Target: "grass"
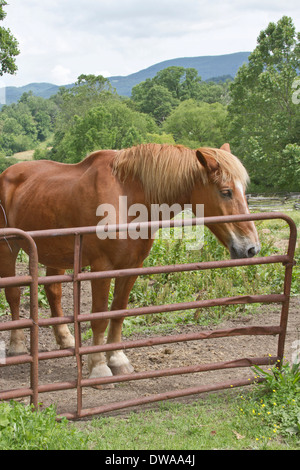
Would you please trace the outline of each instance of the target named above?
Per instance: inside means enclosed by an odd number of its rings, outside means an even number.
[[[288,389],[288,401],[293,405],[289,406],[284,399],[287,391],[284,387],[296,377],[287,363],[285,367],[286,382],[284,386],[278,381],[276,391],[273,383],[271,393],[268,381],[266,386],[257,385],[242,391],[232,390],[222,393],[212,393],[189,404],[165,402],[153,409],[141,412],[132,412],[122,417],[96,417],[87,422],[71,423],[64,419],[59,424],[55,419],[55,409],[51,407],[38,413],[32,412],[31,408],[17,403],[0,403],[0,449],[49,450],[110,450],[170,450],[283,450],[300,448],[299,407],[299,381]],[[289,425],[284,427],[283,422]]]
[[[87,437],[82,433],[80,433],[65,420],[60,423],[56,422],[56,408],[52,406],[39,413],[34,412],[30,406],[24,406],[18,402],[4,403],[0,404],[0,450],[68,450],[84,448]]]

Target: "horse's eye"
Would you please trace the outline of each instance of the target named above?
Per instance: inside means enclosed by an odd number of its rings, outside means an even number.
[[[220,193],[223,198],[227,198],[230,199],[232,198],[232,194],[233,194],[231,189],[223,189],[225,190],[221,190]]]

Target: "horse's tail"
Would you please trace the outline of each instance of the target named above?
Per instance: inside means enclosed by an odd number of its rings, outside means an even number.
[[[6,211],[5,204],[4,185],[3,173],[1,173],[0,176],[0,229],[3,228],[7,228],[8,224],[7,216]]]

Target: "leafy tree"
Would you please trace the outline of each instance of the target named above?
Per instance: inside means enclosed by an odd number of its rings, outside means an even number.
[[[179,103],[179,102],[167,88],[161,85],[155,84],[152,80],[148,79],[146,81],[133,87],[132,98],[135,103],[137,108],[140,112],[150,114],[155,119],[158,124],[161,124],[171,112]]]
[[[60,111],[55,121],[55,128],[54,147],[56,147],[63,138],[74,120],[74,116],[82,116],[99,103],[103,103],[114,96],[117,100],[117,96],[113,91],[109,81],[102,76],[86,75],[80,75],[74,87],[68,89],[62,87],[53,99]]]
[[[18,163],[18,160],[14,158],[8,158],[1,154],[1,151],[0,153],[0,173],[1,173],[7,169],[10,166],[16,163]]]
[[[175,145],[175,141],[173,137],[173,135],[164,133],[165,132],[160,132],[162,133],[147,133],[146,138],[146,142],[149,143],[155,143],[162,144]]]
[[[148,79],[132,88],[132,99],[136,105],[138,110],[149,114],[155,118],[157,123],[161,124],[176,106],[182,101],[192,98],[196,98],[199,90],[201,80],[196,69],[191,68],[185,69],[184,67],[172,66],[158,72],[153,79]]]
[[[261,189],[279,189],[285,186],[294,189],[299,189],[299,179],[293,188],[290,186],[289,175],[292,171],[296,171],[296,161],[287,156],[292,156],[289,145],[299,143],[300,114],[300,107],[293,103],[292,96],[294,92],[293,85],[300,68],[300,34],[296,32],[291,18],[285,16],[276,23],[270,23],[266,29],[259,34],[257,46],[249,57],[249,63],[241,67],[231,87],[231,96],[232,100],[229,106],[230,138],[234,151],[239,155],[243,155],[254,184]]]
[[[141,112],[149,114],[156,119],[157,124],[161,125],[176,107],[182,102],[191,99],[204,102],[211,103],[219,102],[223,104],[228,104],[229,99],[228,94],[228,80],[226,83],[202,82],[200,77],[196,69],[172,66],[158,72],[154,79],[149,79],[133,87],[131,98],[137,109]]]
[[[172,66],[162,70],[158,72],[156,76],[154,77],[153,82],[163,86],[171,92],[174,98],[180,100],[182,95],[182,84],[184,83],[185,67]],[[198,76],[197,70],[196,73]]]
[[[282,152],[282,166],[285,170],[279,174],[279,178],[277,182],[279,189],[284,189],[288,188],[295,189],[299,188],[300,172],[300,145],[294,144],[288,144]]]
[[[222,104],[227,105],[230,103],[229,88],[231,81],[229,79],[224,82],[217,83],[213,81],[201,82],[201,85],[198,90],[197,96],[197,100],[200,101],[210,103],[210,104],[218,102]]]
[[[197,102],[194,100],[188,100],[181,103],[171,114],[166,120],[163,126],[164,131],[173,135],[176,142],[177,143],[196,148],[202,146],[220,147],[226,139],[225,134],[226,108],[219,103],[210,104]]]
[[[16,72],[17,68],[15,61],[15,58],[20,52],[18,48],[18,43],[8,28],[0,27],[0,77],[5,73],[13,74]],[[5,0],[0,0],[0,21],[4,20],[6,13],[3,8],[8,4]]]
[[[10,105],[3,106],[0,115],[0,149],[4,155],[11,155],[17,152],[34,149],[38,145],[48,139],[53,132],[54,121],[58,111],[57,105],[51,100],[46,100],[42,98],[34,96],[30,93],[24,93],[18,102]]]
[[[75,163],[81,160],[90,152],[100,149],[118,149],[134,145],[144,142],[148,133],[153,133],[158,130],[153,120],[149,117],[131,109],[122,100],[111,99],[97,105],[89,109],[81,115],[76,115],[70,123],[69,127],[65,129],[62,135],[59,130],[55,136],[55,144],[53,149],[50,154],[50,158],[59,161],[71,163]]]

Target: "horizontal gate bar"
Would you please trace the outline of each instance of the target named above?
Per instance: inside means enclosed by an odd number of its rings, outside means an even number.
[[[204,386],[194,387],[157,394],[148,396],[105,405],[98,407],[82,410],[80,414],[74,413],[64,413],[58,416],[61,417],[65,417],[69,420],[91,416],[97,414],[101,414],[117,410],[161,401],[174,399],[186,396],[194,395],[206,392],[221,390],[225,389],[245,386],[264,381],[266,379],[249,379],[245,380],[234,381],[212,384]]]
[[[97,312],[89,314],[82,314],[78,316],[78,322],[85,322],[100,319],[104,319],[142,315],[193,309],[202,308],[206,308],[223,305],[223,306],[252,303],[281,303],[287,300],[287,297],[283,294],[270,294],[268,295],[262,295],[240,296],[226,298],[202,300],[190,302],[181,303],[147,307],[141,307],[137,308],[102,312]],[[74,316],[67,316],[65,317],[56,317],[45,319],[39,319],[38,326],[42,327],[49,326],[74,323]],[[4,331],[12,329],[30,328],[33,324],[32,320],[23,320],[11,321],[0,323],[0,331]]]
[[[248,336],[255,335],[259,336],[276,335],[281,333],[281,326],[272,326],[258,327],[254,326],[252,327],[243,327],[231,329],[227,329],[204,332],[193,333],[150,338],[145,340],[124,341],[119,343],[108,343],[98,346],[82,347],[78,350],[81,355],[90,354],[97,352],[104,352],[118,350],[125,350],[142,347],[150,347],[158,345],[189,341],[206,340],[215,338],[219,338],[237,336]]]
[[[22,320],[17,320],[4,322],[0,322],[0,331],[4,331],[17,329],[30,328],[33,326],[33,321],[30,319],[20,319]]]
[[[96,279],[102,279],[134,276],[162,274],[162,273],[185,272],[234,267],[244,266],[272,264],[279,263],[284,265],[290,262],[290,257],[286,255],[274,255],[274,256],[239,259],[232,259],[220,261],[203,262],[172,265],[136,268],[95,272],[85,272],[77,274],[77,281],[86,281]],[[14,287],[29,285],[32,280],[30,276],[22,276],[18,277],[0,278],[0,288],[9,286]],[[53,283],[69,283],[74,282],[74,276],[71,274],[67,275],[48,276],[42,276],[38,278],[39,285],[47,285]]]
[[[268,326],[262,327],[253,326],[249,327],[244,327],[211,331],[204,331],[196,333],[163,336],[159,337],[129,341],[125,341],[117,343],[110,343],[97,346],[87,346],[79,348],[79,355],[85,355],[99,352],[103,352],[119,350],[126,350],[143,347],[149,347],[166,344],[189,341],[205,340],[216,338],[239,336],[258,336],[277,335],[281,333],[282,329],[280,326]],[[39,353],[38,356],[39,361],[49,360],[57,358],[71,357],[76,355],[74,348],[68,348],[68,349],[48,351]],[[10,366],[11,365],[28,363],[32,362],[32,357],[29,355],[21,355],[23,356],[12,357],[8,357],[3,365]]]
[[[29,388],[19,388],[21,389],[17,389],[0,392],[0,400],[11,400],[24,397],[33,396],[33,390]]]
[[[9,287],[18,287],[30,285],[30,284],[32,281],[32,280],[31,276],[16,276],[12,277],[0,278],[0,288]]]
[[[245,358],[229,361],[196,365],[174,368],[149,371],[123,375],[89,379],[85,379],[81,381],[81,386],[83,387],[106,384],[118,383],[128,381],[143,380],[153,378],[157,378],[194,373],[207,372],[215,370],[219,370],[228,369],[250,367],[256,365],[272,365],[277,363],[279,357]]]
[[[239,304],[256,303],[283,303],[288,298],[283,294],[271,294],[269,295],[258,295],[240,296],[224,298],[203,300],[165,305],[146,307],[142,307],[130,309],[117,310],[105,312],[101,312],[79,315],[77,320],[81,322],[99,319],[104,319],[125,317],[168,312],[172,312],[182,310],[213,307],[222,305],[222,306]]]
[[[97,312],[89,314],[82,314],[78,316],[78,322],[85,322],[100,319],[105,319],[121,317],[126,317],[140,315],[153,314],[201,308],[206,308],[223,305],[227,306],[231,305],[251,303],[281,303],[287,300],[287,297],[283,294],[271,294],[267,295],[262,295],[240,296],[216,299],[211,299],[189,302],[156,306],[119,310],[103,312]],[[66,316],[64,317],[56,317],[45,319],[39,319],[38,326],[42,327],[49,326],[74,323],[74,316]],[[0,331],[4,331],[12,329],[19,329],[32,327],[33,323],[31,319],[23,320],[11,321],[0,323]]]
[[[273,255],[275,256],[240,259],[232,259],[220,261],[202,262],[196,263],[160,266],[115,270],[102,272],[82,273],[78,273],[78,280],[83,281],[93,279],[123,277],[139,275],[151,275],[165,273],[182,272],[197,271],[213,269],[255,265],[259,264],[288,263],[291,259],[286,255]]]
[[[43,230],[37,231],[27,231],[27,235],[35,239],[80,235],[92,235],[98,232],[107,232],[136,231],[151,227],[156,229],[178,227],[186,227],[206,224],[207,226],[220,223],[229,223],[277,219],[283,219],[289,224],[292,237],[296,235],[296,228],[292,219],[285,214],[280,212],[264,212],[266,213],[245,214],[222,216],[217,216],[201,218],[195,218],[180,220],[168,220],[147,222],[123,224],[105,225],[105,226],[98,224],[97,227],[93,226],[56,229]],[[7,239],[11,237],[10,234],[3,234]]]
[[[195,373],[208,372],[208,371],[238,368],[244,368],[256,365],[269,365],[276,364],[278,360],[278,356],[272,357],[244,358],[235,360],[216,363],[205,364],[182,367],[140,372],[132,374],[90,379],[82,379],[80,385],[82,387],[90,387],[96,385],[118,383],[164,377]],[[62,382],[39,385],[38,389],[38,393],[43,393],[68,390],[77,388],[77,381],[68,381]],[[24,397],[32,395],[32,390],[28,388],[22,388],[18,389],[0,392],[0,400],[5,400]]]

